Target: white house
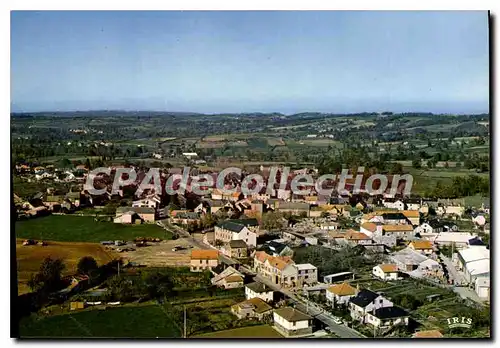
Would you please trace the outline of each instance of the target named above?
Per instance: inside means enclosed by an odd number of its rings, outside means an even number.
[[[475,292],[477,293],[478,297],[482,299],[489,300],[490,296],[490,278],[488,277],[480,277],[475,279]]]
[[[294,308],[289,307],[286,307],[275,310],[273,314],[274,324],[274,328],[281,334],[286,337],[308,336],[312,334],[312,317]]]
[[[395,326],[407,326],[409,322],[409,313],[403,309],[396,306],[390,307],[384,307],[376,309],[371,312],[367,313],[366,318],[366,323],[370,324],[378,328],[389,328]]]
[[[385,198],[382,203],[384,207],[392,209],[403,210],[404,210],[405,206],[404,202],[398,199],[390,198]]]
[[[393,264],[380,264],[382,265],[378,265],[373,268],[372,273],[374,276],[379,278],[383,280],[395,280],[399,279],[399,273],[397,265]]]
[[[408,246],[408,247],[425,255],[431,255],[433,252],[433,245],[431,241],[427,240],[413,240]]]
[[[367,313],[371,312],[375,309],[386,307],[392,307],[393,303],[387,299],[380,295],[369,290],[364,289],[359,291],[357,295],[353,297],[349,300],[349,307],[351,318],[358,321],[365,322],[365,318]]]
[[[350,298],[356,295],[357,289],[353,287],[346,282],[342,283],[333,285],[326,289],[326,296],[327,302],[333,305],[343,304],[347,304]]]
[[[252,230],[247,226],[245,224],[244,220],[227,220],[215,226],[215,240],[220,240],[225,243],[229,242],[232,240],[242,240],[250,247],[256,247],[257,243],[257,233]]]
[[[274,297],[274,291],[270,288],[265,285],[265,284],[258,282],[254,282],[245,285],[245,296],[247,300],[253,298],[259,298],[268,303],[273,301]]]
[[[143,199],[137,200],[132,202],[132,207],[144,207],[157,209],[162,201],[156,196],[151,196],[153,197],[148,197]]]

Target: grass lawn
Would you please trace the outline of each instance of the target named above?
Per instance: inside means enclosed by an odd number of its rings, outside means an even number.
[[[17,221],[15,225],[16,238],[26,238],[57,241],[80,242],[98,242],[106,240],[131,240],[137,237],[156,237],[164,239],[170,239],[172,235],[160,227],[154,224],[129,225],[117,224],[110,222],[96,222],[93,217],[83,216],[59,215],[53,215],[45,217],[37,218],[29,220]]]
[[[281,335],[269,325],[259,325],[257,326],[252,326],[221,331],[214,332],[203,334],[193,337],[194,338],[283,338],[283,336]]]
[[[73,313],[42,318],[38,320],[33,317],[23,318],[20,323],[20,337],[91,337],[104,338],[108,337],[121,338],[154,338],[158,337],[167,338],[181,337],[181,329],[176,326],[165,312],[159,306],[153,305],[147,306],[112,308],[104,310],[94,310],[78,312]]]

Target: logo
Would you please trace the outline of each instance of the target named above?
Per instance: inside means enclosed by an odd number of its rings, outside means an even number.
[[[457,317],[447,318],[448,326],[450,328],[455,328],[459,327],[464,328],[471,328],[472,324],[472,320],[471,318],[461,317],[462,318]]]

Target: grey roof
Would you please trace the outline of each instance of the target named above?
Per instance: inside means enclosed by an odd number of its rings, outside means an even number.
[[[260,282],[255,282],[247,284],[245,286],[252,290],[252,291],[257,293],[272,292],[273,290],[264,284]]]
[[[363,308],[370,304],[371,303],[379,296],[378,294],[366,289],[362,289],[356,296],[351,298],[350,302],[355,304]]]
[[[117,214],[123,214],[127,212],[132,211],[136,213],[153,214],[155,213],[155,209],[154,208],[144,207],[130,207],[126,206],[128,207],[118,207],[116,211]]]
[[[372,314],[373,315],[377,318],[382,319],[388,319],[409,316],[409,313],[403,309],[399,307],[395,306],[391,307],[383,307],[375,310]]]
[[[286,209],[293,210],[300,210],[309,211],[310,207],[309,203],[297,202],[280,202],[278,206],[278,210],[282,210]]]
[[[244,225],[235,223],[228,220],[227,221],[223,221],[223,222],[218,224],[217,227],[218,227],[234,232],[239,232],[245,227]]]
[[[232,240],[229,242],[229,246],[232,248],[246,248],[248,247],[246,243],[242,240]]]
[[[405,215],[401,213],[384,213],[380,215],[382,216],[384,220],[405,220],[407,219]]]
[[[227,220],[220,223],[217,226],[221,228],[229,230],[235,232],[240,232],[244,227],[253,226],[258,226],[258,222],[257,219],[230,219],[232,220]]]
[[[312,317],[294,308],[288,307],[284,307],[286,308],[281,308],[274,311],[277,314],[286,320],[290,322],[294,322],[299,321],[308,320],[312,319]]]
[[[275,241],[270,241],[266,243],[261,247],[260,246],[259,251],[266,251],[266,253],[271,254],[279,254],[288,246],[285,244],[279,243]]]

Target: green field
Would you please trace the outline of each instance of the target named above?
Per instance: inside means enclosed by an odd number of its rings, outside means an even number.
[[[282,338],[283,336],[281,335],[269,325],[259,325],[257,326],[252,326],[221,331],[213,332],[199,335],[192,338]]]
[[[159,306],[153,305],[152,306],[130,307],[112,308],[104,310],[97,310],[97,309],[37,319],[34,317],[27,317],[22,319],[20,323],[20,337],[69,337],[73,338],[82,337],[87,337],[104,338],[108,337],[137,338],[154,338],[158,337],[169,338],[181,337],[181,330],[174,324],[166,313]]]
[[[59,215],[60,216],[53,215],[45,217],[37,218],[29,220],[17,221],[15,227],[16,237],[26,239],[35,239],[74,242],[98,242],[106,240],[131,240],[137,237],[156,237],[164,239],[170,239],[171,235],[155,224],[129,225],[117,224],[110,222],[96,222],[93,217],[83,216]]]

